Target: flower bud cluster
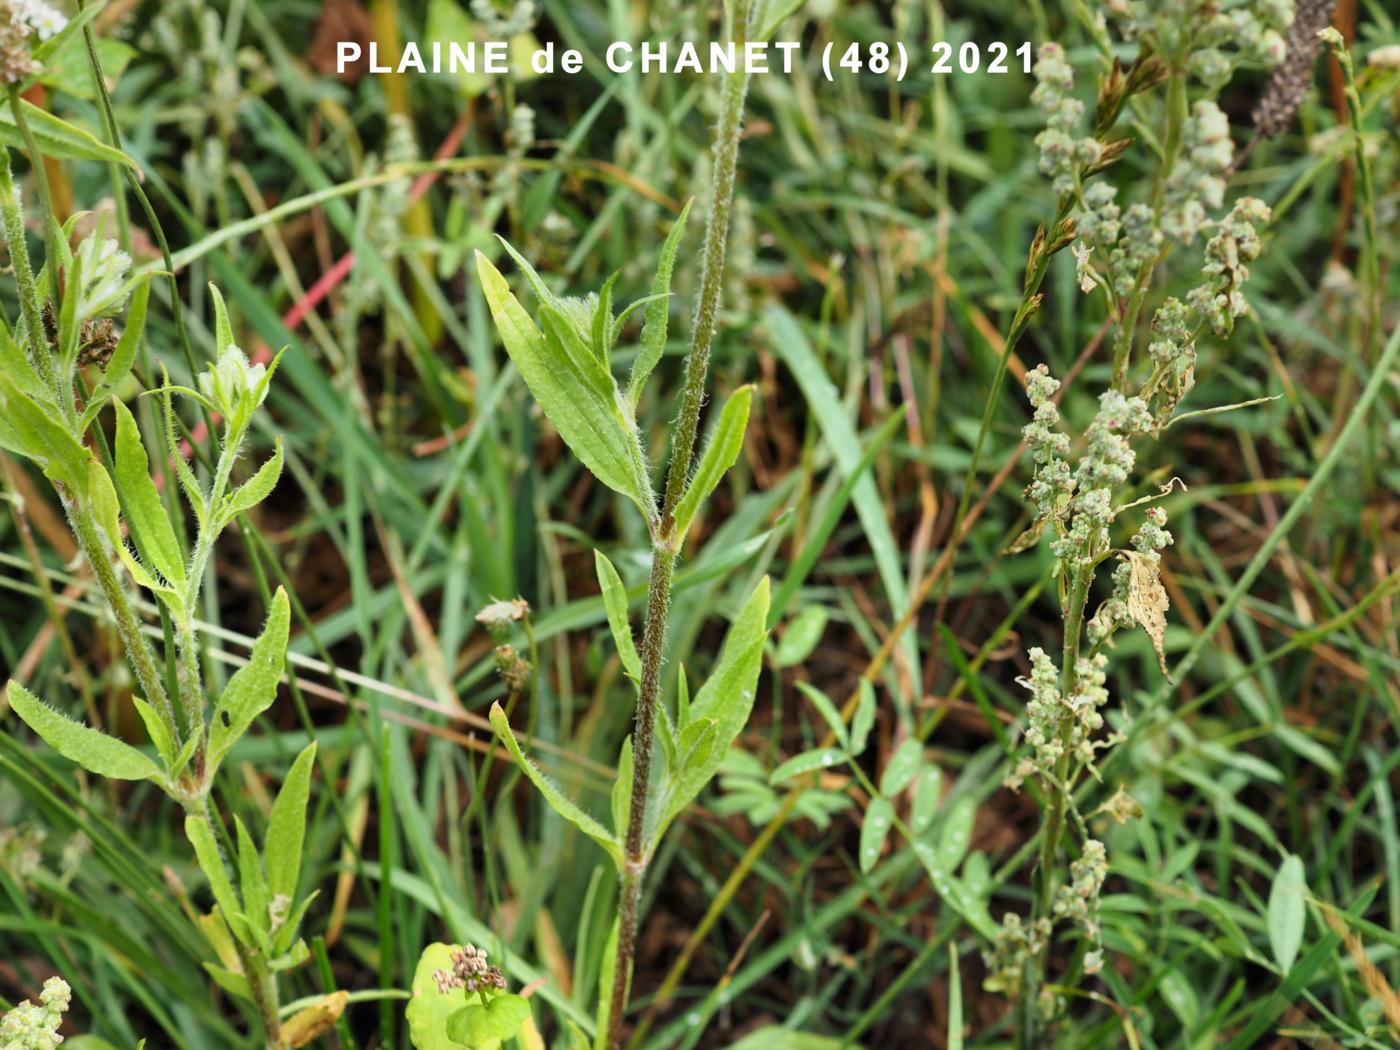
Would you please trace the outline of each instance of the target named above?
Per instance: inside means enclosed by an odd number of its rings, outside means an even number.
[[[1210,88],[1219,89],[1242,62],[1252,62],[1271,68],[1283,61],[1286,51],[1284,35],[1292,22],[1294,11],[1292,0],[1246,0],[1233,4],[1222,4],[1201,0],[1111,0],[1105,6],[1116,19],[1123,35],[1130,40],[1146,40],[1159,54],[1175,54],[1189,48],[1188,70]]]
[[[1248,264],[1259,256],[1261,243],[1256,227],[1270,218],[1270,208],[1262,201],[1253,197],[1242,197],[1236,201],[1231,211],[1220,223],[1214,235],[1207,243],[1202,271],[1207,281],[1188,294],[1187,301],[1196,308],[1217,335],[1224,337],[1232,332],[1234,320],[1249,311],[1241,289],[1249,274]]]
[[[492,0],[471,0],[471,11],[473,18],[485,28],[490,39],[504,40],[529,31],[539,18],[539,9],[534,0],[515,0],[507,12],[500,10]]]
[[[1100,893],[1108,872],[1105,845],[1097,839],[1087,839],[1083,844],[1080,858],[1070,864],[1071,882],[1057,889],[1053,909],[1056,918],[1067,918],[1080,928],[1086,939],[1096,947],[1085,958],[1085,973],[1095,973],[1102,965],[1100,914]]]
[[[1207,221],[1208,214],[1222,206],[1226,187],[1225,176],[1233,160],[1234,150],[1228,118],[1213,100],[1203,99],[1196,102],[1183,128],[1182,152],[1166,182],[1162,227],[1167,236],[1183,244],[1191,244]]]
[[[1048,944],[1052,929],[1050,919],[1041,919],[1031,923],[1024,923],[1019,915],[1007,912],[997,933],[991,950],[982,954],[988,974],[983,984],[988,991],[1004,993],[1013,998],[1019,994],[1027,961],[1040,955]]]
[[[1112,491],[1127,482],[1136,461],[1130,438],[1152,429],[1153,420],[1145,402],[1139,397],[1127,397],[1117,390],[1109,390],[1101,395],[1099,411],[1086,433],[1086,448],[1072,474],[1069,527],[1053,542],[1052,550],[1058,558],[1076,564],[1091,565],[1107,548],[1107,531],[1116,514],[1112,504]]]
[[[500,968],[488,964],[486,951],[470,945],[454,948],[451,957],[453,965],[450,970],[434,970],[433,979],[440,993],[446,994],[457,989],[464,989],[468,995],[487,990],[504,990],[506,981]]]
[[[1153,368],[1152,374],[1144,388],[1143,396],[1149,400],[1154,419],[1159,425],[1165,422],[1172,412],[1184,399],[1194,385],[1194,375],[1197,358],[1193,325],[1193,311],[1177,297],[1168,297],[1154,313],[1151,324],[1151,338],[1148,349]]]
[[[1066,59],[1064,49],[1056,42],[1048,42],[1040,48],[1033,70],[1037,83],[1031,97],[1046,119],[1046,128],[1034,139],[1039,151],[1039,165],[1042,173],[1052,177],[1055,191],[1063,195],[1074,191],[1079,169],[1100,160],[1102,145],[1092,136],[1082,137],[1078,134],[1084,114],[1084,104],[1072,96],[1074,85],[1073,70]]]
[[[1064,510],[1072,488],[1070,469],[1066,461],[1070,446],[1069,437],[1058,429],[1060,417],[1052,398],[1061,383],[1052,377],[1047,366],[1043,362],[1027,374],[1027,394],[1034,411],[1033,421],[1022,430],[1036,466],[1032,482],[1025,492],[1037,510],[1037,517],[1043,519],[1059,517]]]
[[[82,240],[75,254],[79,265],[82,285],[78,310],[81,317],[88,319],[111,316],[119,312],[124,302],[123,283],[132,263],[131,257],[120,249],[117,241],[102,237],[95,231]]]
[[[221,353],[217,363],[199,375],[197,381],[199,391],[234,428],[245,423],[266,397],[268,387],[265,364],[251,364],[242,350],[235,345],[228,345]]]
[[[71,1002],[71,989],[60,977],[51,977],[45,983],[37,1006],[26,999],[0,1019],[0,1050],[55,1050],[65,1039],[57,1033]]]

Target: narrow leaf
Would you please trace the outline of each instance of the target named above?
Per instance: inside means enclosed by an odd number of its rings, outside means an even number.
[[[1282,863],[1272,883],[1267,909],[1268,931],[1273,957],[1285,974],[1292,968],[1301,946],[1304,931],[1306,886],[1304,864],[1298,856],[1289,854]]]
[[[537,401],[559,434],[585,467],[605,484],[634,501],[649,519],[654,512],[654,502],[634,422],[622,410],[621,398],[611,377],[604,373],[601,378],[578,361],[557,338],[546,338],[514,297],[504,277],[484,255],[477,252],[477,266],[486,299],[505,348]],[[563,324],[555,336],[563,338]]]
[[[273,703],[283,671],[289,628],[289,603],[284,590],[278,587],[266,625],[253,646],[248,663],[232,676],[217,704],[210,733],[209,762],[211,771],[216,769],[228,751],[247,730],[255,718]]]
[[[919,772],[911,810],[910,829],[913,835],[921,837],[929,830],[937,813],[941,798],[942,771],[936,766],[928,765]]]
[[[263,852],[267,873],[268,891],[271,897],[284,896],[290,899],[295,898],[300,869],[306,821],[306,811],[317,746],[313,740],[295,759],[273,804]]]
[[[805,607],[790,623],[776,647],[774,662],[778,667],[783,668],[800,664],[814,651],[826,629],[829,616],[826,607],[819,605]]]
[[[678,549],[682,546],[689,529],[703,502],[707,499],[736,460],[740,452],[752,402],[753,386],[745,386],[736,391],[725,404],[719,420],[710,436],[698,467],[686,491],[677,504],[674,516],[674,529],[671,542]]]
[[[937,846],[937,862],[941,870],[950,873],[957,868],[969,846],[977,808],[976,798],[963,794],[952,806],[946,817]]]
[[[640,662],[630,625],[626,588],[611,561],[599,550],[595,550],[595,567],[610,628],[625,672],[635,681],[641,681]]]
[[[634,411],[647,378],[655,368],[664,352],[667,336],[670,306],[670,288],[675,259],[693,201],[687,201],[663,245],[651,290],[653,299],[647,304],[639,351],[634,363],[629,383],[628,400]]]
[[[893,822],[893,805],[886,797],[876,797],[870,804],[866,811],[861,829],[859,851],[859,864],[861,872],[869,874],[878,860]]]
[[[799,681],[798,687],[817,709],[830,728],[835,737],[845,750],[849,745],[849,739],[846,725],[835,705],[827,695],[808,683]]]
[[[905,790],[913,780],[923,761],[923,751],[921,742],[917,738],[911,737],[903,742],[887,762],[880,784],[880,792],[887,796],[894,796]]]
[[[161,771],[149,757],[122,741],[68,718],[39,700],[17,682],[10,681],[8,688],[10,704],[25,723],[53,749],[91,773],[112,779],[126,780],[161,779]]]
[[[562,790],[536,765],[524,755],[512,731],[504,711],[498,703],[493,703],[490,713],[490,721],[518,766],[538,789],[553,809],[562,817],[598,843],[608,852],[620,869],[623,861],[621,846],[617,838],[564,794]]]
[[[283,467],[284,455],[283,443],[280,437],[276,441],[274,453],[243,485],[226,497],[221,520],[230,521],[261,503],[272,491],[280,478]]]
[[[186,817],[185,826],[186,835],[194,848],[198,864],[208,880],[215,899],[235,934],[246,931],[242,916],[242,905],[227,872],[213,831],[207,819],[203,817],[191,815]]]
[[[779,765],[769,777],[769,783],[775,785],[791,779],[817,770],[831,768],[845,761],[847,757],[844,751],[834,748],[819,748],[804,752],[789,759]]]
[[[115,459],[116,485],[123,499],[126,517],[138,549],[164,578],[182,591],[186,583],[183,555],[163,503],[150,474],[149,462],[134,415],[120,400],[112,398],[116,419]],[[114,545],[121,542],[119,537],[112,537]]]
[[[858,688],[858,697],[856,710],[852,720],[850,736],[850,753],[854,756],[858,756],[864,752],[874,725],[876,714],[876,699],[873,684],[866,678],[861,678]]]
[[[106,145],[88,132],[53,115],[21,99],[20,106],[40,153],[51,158],[66,160],[88,160],[118,164],[130,168],[136,168],[135,162],[125,153]],[[21,151],[27,151],[26,142],[9,107],[0,107],[0,145]]]

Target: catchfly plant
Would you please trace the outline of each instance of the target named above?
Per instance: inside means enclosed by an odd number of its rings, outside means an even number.
[[[283,463],[281,447],[239,483],[234,479],[254,417],[266,397],[276,366],[252,365],[236,344],[223,298],[213,287],[215,359],[187,388],[167,382],[152,393],[162,408],[160,455],[167,457],[194,519],[194,539],[186,550],[184,523],[161,496],[136,416],[123,397],[142,347],[150,296],[150,277],[128,275],[132,259],[99,229],[71,248],[77,216],[60,229],[45,202],[48,257],[36,276],[24,237],[23,201],[6,152],[0,158],[0,209],[20,306],[18,326],[0,325],[0,447],[32,461],[51,482],[106,609],[111,614],[140,694],[130,698],[151,745],[151,753],[64,715],[12,679],[7,686],[10,706],[46,743],[88,772],[111,780],[152,782],[185,810],[184,832],[213,893],[214,907],[197,921],[210,946],[209,974],[226,992],[249,1003],[261,1021],[268,1047],[284,1046],[277,973],[309,957],[298,931],[310,897],[298,895],[302,843],[315,743],[305,748],[290,767],[260,840],[236,817],[231,834],[210,798],[214,780],[233,747],[276,698],[289,634],[289,602],[279,589],[247,662],[211,697],[201,666],[201,644],[196,616],[216,541],[231,523],[263,501],[277,484]],[[218,423],[216,439],[203,449],[208,469],[198,472],[186,461],[175,398],[194,403]],[[58,155],[131,164],[123,154],[50,117],[40,123],[45,139],[66,143]],[[153,645],[133,596],[133,586],[155,600],[173,643],[162,653]],[[26,127],[25,103],[17,103],[12,127]],[[45,153],[29,154],[38,179]]]
[[[617,314],[610,279],[600,292],[582,298],[556,295],[525,258],[506,244],[537,302],[532,318],[488,256],[478,253],[477,266],[485,296],[505,347],[537,401],[573,453],[594,476],[630,502],[644,518],[653,549],[640,647],[632,634],[625,589],[615,567],[598,551],[597,576],[622,664],[637,690],[634,734],[623,744],[613,796],[611,829],[581,810],[524,755],[500,706],[493,707],[490,718],[515,760],[558,812],[604,848],[619,870],[620,896],[598,1018],[600,1046],[620,1046],[633,965],[643,883],[649,862],[666,829],[715,775],[751,711],[765,641],[769,593],[765,578],[736,615],[710,678],[691,697],[682,677],[674,716],[660,703],[664,642],[676,562],[706,501],[739,455],[752,401],[751,388],[738,389],[725,403],[693,471],[711,344],[718,323],[728,231],[748,75],[738,70],[725,78],[713,152],[713,181],[701,260],[701,273],[679,411],[661,494],[656,492],[636,421],[637,406],[666,346],[671,278],[689,208],[685,208],[665,241],[649,295]],[[613,375],[611,353],[632,312],[642,310],[644,322],[634,364],[624,384]],[[741,46],[750,32],[750,3],[737,0],[726,8],[727,36]]]

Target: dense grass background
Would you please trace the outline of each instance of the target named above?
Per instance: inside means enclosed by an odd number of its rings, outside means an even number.
[[[516,986],[536,982],[536,1023],[589,1022],[616,891],[610,864],[544,806],[495,750],[482,713],[506,694],[475,612],[494,598],[526,597],[534,613],[513,642],[539,666],[513,714],[560,782],[600,813],[633,707],[596,596],[592,550],[606,551],[640,601],[649,546],[634,518],[567,455],[502,354],[467,262],[504,232],[561,288],[593,291],[615,270],[623,300],[644,294],[664,233],[687,196],[703,211],[717,82],[607,73],[600,54],[611,39],[709,39],[715,5],[546,2],[536,33],[587,55],[584,76],[460,84],[444,78],[325,76],[325,39],[426,39],[427,4],[345,0],[113,1],[97,24],[135,49],[115,86],[116,117],[173,244],[195,332],[209,353],[207,281],[224,289],[244,348],[290,345],[256,442],[284,437],[289,470],[252,528],[224,538],[207,609],[215,677],[240,661],[279,580],[295,591],[295,680],[222,781],[220,803],[233,813],[262,810],[310,733],[322,741],[304,883],[322,891],[308,921],[316,959],[288,979],[294,991],[406,989],[421,948],[439,938],[491,945]],[[871,773],[912,732],[943,771],[948,800],[975,799],[972,846],[991,861],[994,914],[1024,908],[1034,801],[1000,788],[1029,645],[1058,646],[1059,613],[1048,550],[1002,553],[1027,523],[1019,382],[1004,391],[974,490],[961,487],[1034,230],[1055,212],[1030,141],[1039,129],[1025,74],[823,78],[811,67],[753,80],[713,390],[759,384],[745,451],[683,563],[669,653],[699,680],[739,599],[769,573],[781,607],[753,721],[719,786],[668,838],[648,882],[635,992],[645,1048],[724,1046],[771,1021],[884,1047],[940,1047],[1005,1043],[1008,1002],[981,989],[983,946],[897,845],[869,877],[859,874],[860,788],[835,774],[785,809],[765,775],[826,732],[793,684],[807,680],[843,701],[865,674],[881,698]],[[1185,679],[1168,691],[1143,633],[1122,636],[1111,668],[1116,719],[1139,727],[1108,771],[1103,799],[1123,784],[1145,812],[1121,828],[1094,817],[1113,862],[1103,914],[1109,965],[1076,1007],[1063,1046],[1395,1046],[1381,1007],[1400,980],[1400,828],[1395,805],[1400,724],[1400,377],[1394,377],[1335,473]],[[1259,145],[1231,185],[1275,206],[1247,294],[1254,308],[1227,345],[1204,337],[1191,409],[1275,399],[1170,428],[1138,460],[1142,494],[1173,478],[1168,657],[1190,646],[1349,419],[1371,359],[1356,271],[1361,225],[1334,70],[1327,59],[1291,131]],[[155,790],[89,782],[6,716],[0,743],[0,1005],[28,997],[55,970],[75,988],[74,1026],[125,1046],[237,1046],[244,1023],[201,972],[209,950],[181,913],[207,904],[172,807]],[[8,460],[0,525],[0,667],[56,703],[131,734],[130,681],[47,486]],[[1062,40],[1089,83],[1095,57],[1068,4],[966,0],[955,4],[802,4],[782,33],[817,53],[827,41]],[[1070,380],[1063,416],[1082,429],[1108,379],[1103,300],[1080,294],[1068,252],[1055,260],[1041,313],[1011,359],[1014,378],[1042,360]],[[1367,138],[1376,178],[1386,334],[1395,323],[1400,96],[1377,75]],[[1263,905],[1284,854],[1302,857],[1311,901],[1300,962],[1286,978],[1272,961]],[[356,1002],[335,1034],[345,1046],[405,1045],[400,1002]],[[1394,11],[1382,0],[1342,0],[1337,18],[1359,53],[1400,39]],[[189,378],[165,307],[154,310],[142,382]],[[72,209],[110,206],[111,182],[100,165],[62,165],[50,174]],[[643,407],[643,432],[660,452],[680,380],[673,356]],[[678,263],[673,350],[683,351],[700,241],[696,222]],[[390,163],[439,154],[456,159],[414,198],[409,175],[373,180]],[[1241,76],[1222,98],[1242,146],[1262,77]],[[517,102],[534,107],[537,139],[522,155],[509,131]],[[1154,296],[1191,287],[1195,256],[1183,252]],[[348,251],[354,267],[312,310],[303,305]],[[953,512],[968,494],[976,522],[950,553]],[[54,109],[97,127],[87,102],[54,95]],[[1129,184],[1146,161],[1130,150],[1114,177]]]

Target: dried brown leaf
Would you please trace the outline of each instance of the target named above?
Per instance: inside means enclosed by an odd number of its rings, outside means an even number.
[[[1166,627],[1166,613],[1169,607],[1168,595],[1160,579],[1159,559],[1134,551],[1125,551],[1124,555],[1130,564],[1129,591],[1127,601],[1128,613],[1149,635],[1164,675],[1168,673],[1163,646]]]

